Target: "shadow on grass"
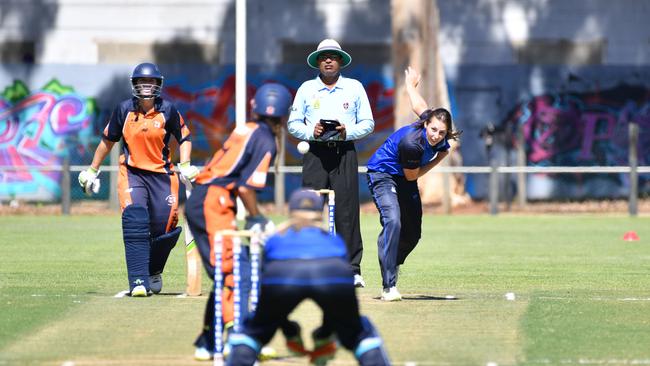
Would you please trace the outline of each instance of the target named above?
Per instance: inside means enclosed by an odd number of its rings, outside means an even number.
[[[460,298],[453,296],[448,295],[443,297],[441,296],[436,296],[416,294],[412,294],[408,295],[402,295],[402,301],[453,301],[460,300]],[[377,296],[372,299],[381,300],[381,296]]]

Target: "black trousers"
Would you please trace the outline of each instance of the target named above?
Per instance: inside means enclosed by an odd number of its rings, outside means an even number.
[[[278,328],[282,327],[291,312],[304,300],[311,299],[320,307],[323,313],[323,322],[316,332],[319,338],[325,338],[335,333],[341,344],[350,351],[354,350],[362,339],[371,336],[362,324],[351,271],[343,259],[336,258],[322,258],[324,259],[274,261],[266,263],[263,270],[259,302],[254,315],[245,320],[243,333],[255,339],[263,345],[269,342]]]
[[[360,215],[358,169],[357,153],[353,141],[333,142],[329,144],[322,142],[310,142],[310,149],[303,157],[302,186],[317,189],[331,189],[335,191],[335,224],[336,230],[346,243],[349,261],[354,274],[361,274],[360,265],[363,253],[363,247],[360,229]]]

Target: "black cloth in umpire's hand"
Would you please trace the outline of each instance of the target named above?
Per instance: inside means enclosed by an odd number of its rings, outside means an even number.
[[[321,140],[325,141],[330,139],[340,134],[340,132],[336,130],[336,127],[340,126],[340,123],[336,120],[331,120],[321,119],[320,122],[324,129],[323,133],[320,137]]]

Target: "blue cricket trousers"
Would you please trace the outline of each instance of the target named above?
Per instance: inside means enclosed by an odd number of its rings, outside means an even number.
[[[417,181],[408,181],[405,177],[379,172],[368,171],[367,176],[368,186],[376,206],[380,214],[380,221],[382,228],[377,240],[379,261],[382,275],[382,284],[385,289],[395,286],[397,281],[397,266],[401,265],[417,244],[421,236],[422,206]]]

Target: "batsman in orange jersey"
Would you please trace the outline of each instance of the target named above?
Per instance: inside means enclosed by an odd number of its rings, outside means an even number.
[[[262,215],[258,207],[256,192],[265,187],[268,170],[275,158],[277,147],[276,138],[281,136],[280,132],[286,122],[292,97],[285,87],[276,83],[268,83],[258,89],[252,101],[252,119],[243,126],[235,129],[225,142],[222,149],[216,152],[211,160],[198,175],[192,194],[185,206],[186,216],[204,265],[211,279],[214,279],[215,262],[212,255],[216,232],[223,230],[236,230],[236,197],[240,198],[248,212],[245,229],[249,229],[255,226],[265,229],[273,223]],[[221,298],[223,323],[227,329],[232,325],[234,318],[233,242],[230,237],[224,237],[222,249],[221,267],[223,276],[223,289]],[[212,290],[207,303],[202,331],[195,343],[196,349],[195,358],[199,360],[211,359],[214,348],[214,312],[215,294]],[[243,319],[247,312],[247,306],[243,305],[241,310]],[[245,289],[242,289],[242,300],[247,298]],[[247,256],[245,251],[241,257]]]
[[[123,101],[115,108],[105,128],[89,168],[79,174],[79,183],[86,193],[97,192],[99,188],[99,167],[116,143],[123,139],[123,147],[119,162],[118,195],[122,212],[122,227],[130,295],[134,297],[144,297],[162,290],[162,273],[167,259],[181,232],[178,226],[179,176],[174,172],[169,145],[172,136],[178,141],[180,148],[180,173],[188,180],[194,180],[200,171],[190,163],[191,148],[190,132],[181,115],[173,104],[160,96],[164,79],[156,64],[143,63],[136,66],[131,75],[131,82],[133,97]]]

